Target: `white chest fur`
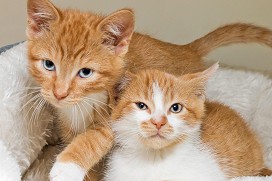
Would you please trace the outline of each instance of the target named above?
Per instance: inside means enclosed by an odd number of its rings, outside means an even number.
[[[85,100],[75,105],[68,108],[63,109],[59,109],[58,112],[61,118],[68,123],[75,133],[80,133],[84,132],[89,125],[93,123],[95,118],[94,115],[96,113],[101,116],[101,111],[106,111],[106,107],[108,99],[108,95],[106,91],[98,93],[89,95]]]
[[[170,150],[165,150],[165,153],[159,152],[155,153],[154,151],[141,149],[137,149],[120,148],[115,150],[111,158],[105,180],[116,181],[124,180],[137,181],[158,181],[167,180],[172,181],[176,180],[189,181],[219,181],[226,180],[224,173],[220,169],[216,161],[213,157],[211,153],[201,144],[187,142],[176,146]]]

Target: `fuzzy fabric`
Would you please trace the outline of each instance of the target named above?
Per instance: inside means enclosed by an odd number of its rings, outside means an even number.
[[[208,99],[220,102],[224,104],[229,106],[238,112],[246,121],[259,137],[262,143],[264,148],[265,158],[266,165],[270,168],[272,168],[272,110],[271,112],[272,104],[272,80],[262,74],[248,71],[234,70],[221,68],[216,74],[209,82],[207,88],[207,95]]]
[[[272,177],[239,177],[241,178],[236,178],[229,180],[232,181],[272,181]]]
[[[1,140],[0,141],[0,180],[3,181],[13,181],[20,180],[21,177],[20,170],[18,163],[12,155],[12,154],[7,148]]]
[[[28,73],[27,66],[26,47],[26,43],[22,43],[8,50],[0,55],[0,82],[1,80],[0,92],[0,181],[18,181],[22,179],[29,181],[47,181],[50,168],[53,160],[53,156],[60,152],[59,148],[52,146],[46,146],[46,140],[51,134],[49,131],[52,126],[53,115],[48,107],[35,117],[33,122],[31,117],[35,111],[35,101],[30,101],[34,94],[29,94],[34,90],[28,89],[36,85]],[[272,168],[272,110],[272,80],[259,73],[227,69],[222,68],[217,73],[210,81],[207,87],[207,98],[218,101],[228,105],[239,112],[245,119],[250,126],[258,135],[264,146],[265,157],[266,165]],[[232,179],[232,181],[272,181],[272,177],[245,177]]]
[[[31,98],[36,94],[29,94],[35,90],[31,88],[35,86],[35,84],[28,72],[27,63],[26,43],[22,43],[4,52],[0,56],[0,80],[1,84],[0,89],[0,154],[0,181],[6,181],[10,180],[15,181],[20,180],[36,158],[42,149],[46,144],[46,139],[50,133],[47,129],[48,126],[53,119],[52,114],[48,108],[43,109],[39,115],[35,114],[35,101],[31,101]]]

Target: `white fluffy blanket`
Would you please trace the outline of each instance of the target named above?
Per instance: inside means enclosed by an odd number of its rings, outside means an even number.
[[[27,66],[26,49],[26,44],[23,43],[5,52],[0,55],[0,80],[1,84],[0,89],[0,181],[17,181],[22,177],[46,144],[46,138],[49,133],[47,129],[49,124],[53,119],[51,112],[47,109],[44,109],[39,115],[35,114],[35,107],[34,105],[35,101],[30,101],[35,94],[30,94],[36,89],[32,89],[35,85],[28,72]]]
[[[33,96],[31,87],[36,87],[27,70],[26,44],[22,43],[0,55],[0,80],[1,84],[0,89],[0,181],[16,181],[21,180],[23,176],[26,178],[27,172],[32,164],[31,170],[34,167],[36,175],[32,177],[31,176],[26,179],[35,181],[46,180],[39,177],[39,172],[45,164],[40,164],[39,155],[46,144],[46,139],[49,134],[48,128],[53,118],[52,114],[48,108],[43,110],[40,114],[35,116],[35,101],[30,101]],[[266,165],[272,168],[272,81],[261,74],[257,73],[234,70],[226,69],[221,69],[208,84],[207,98],[219,101],[235,109],[245,118],[252,129],[256,131],[264,146]],[[241,178],[231,179],[237,181],[255,181],[259,180],[264,181],[272,181],[272,177],[247,177]],[[55,148],[47,147],[48,153],[56,153]],[[50,159],[45,156],[45,160]]]

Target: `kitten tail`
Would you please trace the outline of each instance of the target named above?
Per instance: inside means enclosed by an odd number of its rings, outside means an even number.
[[[203,37],[196,40],[191,43],[187,44],[187,46],[188,46],[197,52],[200,56],[204,56],[211,52],[213,50],[220,47],[229,45],[235,43],[259,43],[272,47],[272,31],[269,29],[262,27],[255,26],[250,24],[236,23],[235,24],[231,24],[220,27],[213,31],[209,33]]]

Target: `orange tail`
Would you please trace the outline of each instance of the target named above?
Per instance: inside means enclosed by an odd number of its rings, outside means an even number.
[[[188,46],[189,46],[197,52],[200,56],[204,56],[206,55],[213,50],[217,48],[235,43],[259,43],[272,47],[272,30],[267,29],[267,28],[256,26],[249,24],[235,23],[237,24],[231,24],[220,27],[217,29],[209,33],[203,37],[198,39],[187,45]]]

